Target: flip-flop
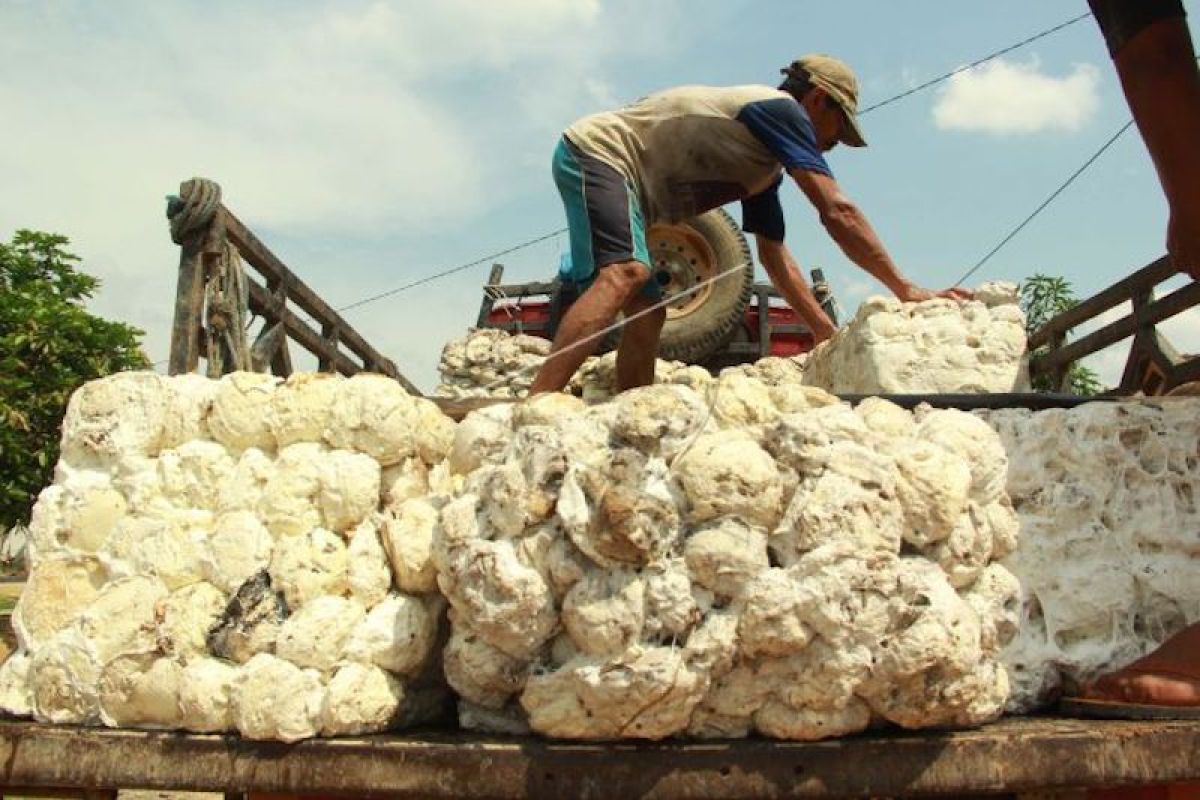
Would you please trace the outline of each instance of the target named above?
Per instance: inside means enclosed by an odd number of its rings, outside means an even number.
[[[1200,684],[1200,623],[1184,628],[1146,656],[1118,671],[1119,673],[1132,676],[1141,675],[1171,678]],[[1104,698],[1064,697],[1059,701],[1058,710],[1065,715],[1087,718],[1145,720],[1155,719],[1200,720],[1200,704],[1152,704]]]
[[[1200,720],[1200,706],[1178,706],[1132,703],[1128,702],[1065,697],[1059,700],[1057,708],[1064,716],[1097,719],[1152,720]]]

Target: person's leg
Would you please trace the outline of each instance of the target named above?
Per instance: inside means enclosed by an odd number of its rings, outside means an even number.
[[[1200,72],[1180,0],[1089,0],[1106,39],[1128,103],[1155,166],[1170,208],[1167,241],[1168,250],[1177,267],[1200,279],[1200,152],[1195,145],[1200,139]]]
[[[571,307],[561,321],[550,352],[530,387],[530,394],[562,390],[583,361],[597,349],[602,338],[600,333],[614,321],[618,312],[644,287],[646,295],[657,294],[657,285],[648,287],[650,258],[645,243],[645,229],[635,188],[613,166],[588,155],[564,138],[555,154],[554,174],[567,214],[571,240],[572,278],[579,283],[595,280]]]
[[[1130,109],[1153,161],[1170,208],[1168,250],[1177,267],[1200,279],[1200,128],[1200,75],[1181,0],[1088,0],[1111,53]],[[1176,634],[1147,656],[1082,688],[1078,700],[1160,706],[1200,706],[1200,624],[1193,625]],[[1100,717],[1103,709],[1087,711]]]
[[[614,321],[618,312],[627,305],[649,277],[649,267],[636,261],[627,261],[602,267],[595,281],[571,307],[561,322],[550,353],[540,369],[529,391],[530,395],[546,392],[561,391],[567,384],[574,373],[599,345],[603,337],[598,334]]]
[[[658,303],[657,299],[643,292],[636,295],[627,302],[623,309],[627,319],[617,351],[616,370],[618,391],[654,384],[655,367],[659,338],[666,316],[666,308],[661,306],[648,311]]]

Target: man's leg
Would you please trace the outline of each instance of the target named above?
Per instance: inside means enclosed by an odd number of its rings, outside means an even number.
[[[1167,242],[1168,250],[1176,266],[1200,279],[1200,152],[1195,143],[1200,140],[1200,77],[1182,3],[1177,0],[1088,0],[1109,46],[1125,96],[1154,164],[1170,208]]]
[[[660,333],[666,318],[666,310],[663,306],[647,312],[659,301],[644,294],[637,294],[626,303],[623,309],[627,319],[617,351],[616,370],[618,391],[653,384],[655,377],[655,366]]]
[[[614,321],[618,312],[628,304],[649,277],[649,269],[637,260],[607,265],[600,269],[596,280],[571,307],[561,322],[549,355],[541,367],[529,391],[531,395],[544,392],[561,391],[584,361],[600,344],[603,337],[598,334]]]
[[[1200,76],[1182,5],[1178,0],[1088,0],[1105,37],[1129,105],[1157,171],[1170,208],[1168,249],[1176,266],[1200,279],[1200,120]],[[1194,624],[1174,636],[1146,657],[1118,671],[1102,676],[1084,689],[1080,696],[1084,700],[1164,706],[1200,706],[1200,624]]]

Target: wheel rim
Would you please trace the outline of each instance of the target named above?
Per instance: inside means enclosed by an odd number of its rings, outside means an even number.
[[[706,303],[713,290],[713,284],[709,283],[689,294],[673,298],[715,276],[716,257],[711,247],[702,235],[692,227],[684,224],[651,226],[647,234],[653,272],[651,278],[658,282],[668,303],[667,310],[668,320],[684,317],[694,312]]]

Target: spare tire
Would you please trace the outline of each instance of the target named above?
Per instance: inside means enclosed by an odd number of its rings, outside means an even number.
[[[659,358],[695,363],[702,361],[728,344],[741,322],[753,291],[754,269],[749,247],[737,223],[723,209],[716,209],[678,224],[655,224],[647,232],[647,244],[651,257],[652,279],[659,283],[669,303],[659,348]],[[687,294],[683,293],[702,284],[701,288]],[[710,283],[704,282],[719,275],[723,276]]]

